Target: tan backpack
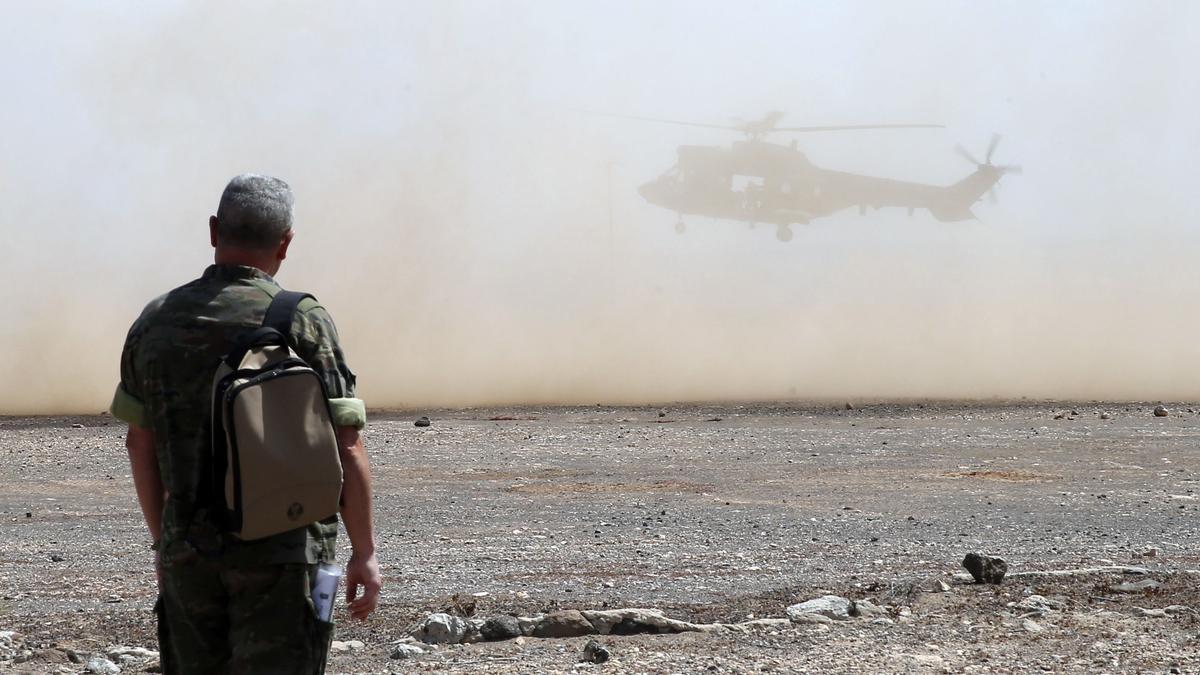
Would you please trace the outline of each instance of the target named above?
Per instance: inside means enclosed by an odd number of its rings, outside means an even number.
[[[241,540],[254,540],[302,527],[338,513],[343,477],[335,428],[323,379],[290,348],[287,338],[295,308],[308,294],[282,291],[274,297],[261,327],[244,337],[221,362],[213,379],[211,507],[215,522]]]

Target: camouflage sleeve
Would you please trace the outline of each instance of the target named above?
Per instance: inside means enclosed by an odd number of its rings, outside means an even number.
[[[292,337],[298,353],[318,374],[325,381],[334,423],[338,426],[352,426],[362,429],[366,424],[365,404],[356,397],[356,377],[347,365],[334,322],[326,310],[310,300],[301,305],[292,326]]]
[[[136,323],[127,336],[121,357],[120,370],[120,381],[116,388],[110,408],[110,412],[115,418],[134,426],[143,427],[148,426],[144,395],[141,390],[140,381],[135,372],[134,355],[137,343]]]

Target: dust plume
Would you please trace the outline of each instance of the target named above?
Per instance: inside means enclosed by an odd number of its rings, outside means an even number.
[[[5,237],[0,412],[98,412],[112,394],[124,333],[146,300],[196,276],[210,260],[206,222],[228,177],[249,170],[280,175],[296,189],[298,237],[279,281],[316,294],[333,313],[369,406],[405,406],[802,398],[1029,397],[1200,399],[1200,323],[1188,303],[1200,290],[1192,181],[1200,90],[1189,69],[1200,57],[1188,31],[1199,10],[1180,3],[1062,7],[1033,3],[852,3],[809,7],[785,3],[559,3],[537,2],[194,4],[12,9],[21,16],[0,28],[0,72],[18,94],[0,113],[5,130],[0,227]],[[675,214],[645,203],[635,190],[673,165],[677,145],[729,146],[736,133],[617,120],[594,111],[722,124],[778,108],[791,124],[940,123],[947,129],[804,135],[798,145],[815,164],[828,169],[945,185],[973,170],[951,151],[958,142],[979,155],[993,132],[1003,133],[996,160],[1026,168],[1000,181],[997,204],[975,204],[976,221],[941,223],[919,210],[844,211],[797,227],[791,243],[776,242],[773,228],[690,216],[686,235],[674,233]]]

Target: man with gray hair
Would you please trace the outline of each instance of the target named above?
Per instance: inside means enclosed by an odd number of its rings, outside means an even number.
[[[283,180],[247,173],[230,180],[208,225],[216,261],[198,278],[150,302],[129,331],[121,358],[121,379],[110,411],[129,425],[126,441],[137,497],[151,536],[159,585],[158,616],[160,648],[164,673],[323,673],[333,627],[316,616],[310,593],[317,564],[335,559],[338,516],[263,539],[243,541],[220,529],[210,512],[211,470],[206,459],[211,447],[212,419],[211,385],[218,362],[246,332],[261,327],[269,302],[282,289],[274,280],[292,241],[292,190]],[[377,606],[381,580],[376,557],[369,466],[359,431],[365,426],[365,406],[355,395],[355,376],[347,366],[334,324],[327,311],[310,296],[296,308],[287,338],[292,347],[323,380],[337,433],[343,470],[342,517],[353,551],[346,565],[346,595],[350,617],[364,620]]]

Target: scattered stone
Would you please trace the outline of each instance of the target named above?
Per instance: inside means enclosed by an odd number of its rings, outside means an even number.
[[[1159,588],[1160,584],[1156,581],[1152,579],[1145,579],[1135,582],[1126,582],[1110,586],[1110,590],[1121,593],[1139,593]]]
[[[796,624],[831,624],[835,620],[820,614],[796,614],[794,615],[789,615],[789,622]]]
[[[85,667],[86,672],[98,675],[119,675],[121,668],[114,663],[103,656],[95,655],[90,658]]]
[[[1156,557],[1158,553],[1158,549],[1154,547],[1148,547],[1140,553],[1144,557],[1151,558]]]
[[[844,406],[845,410],[850,411],[851,411],[855,410],[855,406],[851,403],[850,402],[846,402]]]
[[[419,427],[427,427],[431,426],[431,422],[429,418],[423,415],[414,422],[414,426]]]
[[[420,647],[413,644],[402,643],[395,646],[390,656],[391,659],[402,660],[422,655],[425,651]]]
[[[62,556],[57,554],[52,554],[50,557],[51,562],[62,562],[66,559]]]
[[[140,647],[117,646],[109,649],[106,653],[109,659],[119,663],[126,668],[129,664],[159,658],[159,652],[151,649]]]
[[[594,639],[589,639],[583,650],[582,661],[599,664],[609,661],[610,656],[610,651]]]
[[[85,428],[85,425],[81,423],[74,423],[73,425],[72,423],[72,428],[79,429],[81,429]]]
[[[876,625],[887,626],[894,625],[894,620],[886,617],[882,617],[871,620],[871,625]]]
[[[1039,614],[1039,615],[1054,611],[1060,611],[1066,606],[1062,601],[1049,599],[1037,594],[1026,597],[1019,602],[1011,605],[1017,609]]]
[[[1166,609],[1154,608],[1136,608],[1140,616],[1146,618],[1168,618],[1168,613]]]
[[[1044,627],[1031,619],[1026,618],[1022,622],[1022,628],[1028,632],[1033,633],[1039,633],[1043,631]]]
[[[665,634],[697,631],[698,627],[694,624],[666,617],[661,611],[653,609],[625,608],[625,609],[584,611],[580,614],[591,624],[597,634],[608,635]]]
[[[886,609],[874,604],[868,600],[859,600],[852,603],[851,611],[851,615],[857,617],[874,617],[886,615]]]
[[[1154,417],[1165,417],[1169,415],[1168,409],[1161,405],[1159,405],[1154,408],[1153,413]]]
[[[343,641],[333,640],[330,645],[330,649],[331,653],[347,653],[363,649],[366,645],[362,642],[357,640]]]
[[[444,613],[435,613],[429,615],[413,633],[413,637],[427,644],[457,644],[462,643],[470,628],[469,622],[462,618]]]
[[[1065,413],[1056,413],[1053,418],[1053,419],[1058,420],[1062,419],[1066,417]]]
[[[1111,419],[1111,416],[1106,412],[1102,412],[1099,417],[1099,419],[1103,420],[1107,420]]]
[[[978,553],[969,553],[963,558],[962,565],[972,576],[975,583],[980,584],[986,583],[993,584],[1000,584],[1008,569],[1007,563],[1001,558],[988,556]]]
[[[828,595],[793,605],[788,607],[786,611],[789,617],[795,622],[802,621],[798,617],[810,616],[814,615],[823,616],[829,619],[842,621],[851,619],[852,602],[845,598],[833,595]]]
[[[931,669],[939,669],[943,667],[945,662],[943,658],[937,655],[921,654],[897,654],[893,657],[897,660],[920,666],[924,666]]]
[[[482,626],[480,630],[483,640],[492,641],[510,639],[522,636],[522,629],[517,617],[505,615],[487,619]]]
[[[544,615],[531,632],[532,637],[547,638],[557,638],[576,637],[593,634],[597,631],[579,610],[563,610]]]
[[[1183,605],[1170,605],[1163,609],[1167,614],[1174,615],[1188,613],[1196,613],[1191,608]]]
[[[531,636],[533,631],[541,620],[543,616],[539,614],[533,617],[517,617],[518,622],[523,636]]]

